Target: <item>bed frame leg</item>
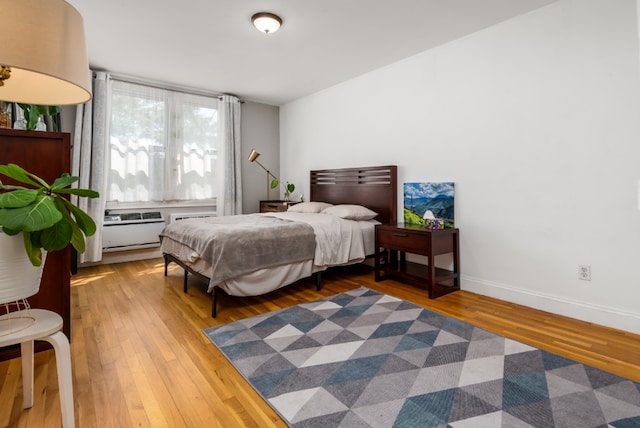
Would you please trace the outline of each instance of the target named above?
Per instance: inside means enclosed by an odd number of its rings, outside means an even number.
[[[168,273],[168,269],[169,259],[168,259],[165,254],[164,259],[164,276],[166,277]]]
[[[217,314],[217,287],[214,287],[212,291],[212,317],[215,318],[216,318]]]
[[[188,272],[185,268],[184,272],[183,287],[183,292],[186,293],[187,293],[188,289]]]
[[[322,281],[321,272],[316,272],[316,291],[320,291],[322,288]]]

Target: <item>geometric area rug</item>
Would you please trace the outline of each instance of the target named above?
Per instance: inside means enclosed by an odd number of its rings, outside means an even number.
[[[498,335],[400,299],[362,287],[355,290],[204,330],[204,332],[253,387],[291,427],[451,427],[455,428],[480,427],[581,427],[640,427],[640,384]]]

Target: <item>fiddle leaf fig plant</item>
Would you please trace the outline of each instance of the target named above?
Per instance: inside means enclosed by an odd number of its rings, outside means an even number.
[[[0,225],[6,235],[16,235],[22,232],[26,252],[32,264],[39,267],[42,263],[42,250],[51,251],[60,250],[71,244],[80,253],[85,252],[85,237],[93,235],[96,231],[95,222],[88,214],[68,200],[64,195],[75,195],[81,197],[95,198],[99,196],[98,192],[88,189],[70,188],[79,178],[65,173],[50,185],[39,177],[14,164],[0,165],[0,174],[12,179],[27,186],[5,184],[0,181]]]

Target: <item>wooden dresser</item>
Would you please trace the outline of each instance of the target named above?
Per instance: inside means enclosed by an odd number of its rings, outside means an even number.
[[[7,129],[0,129],[0,164],[15,163],[51,183],[64,172],[70,172],[70,134],[66,133],[30,131]],[[61,315],[64,323],[63,332],[70,338],[70,325],[71,321],[70,310],[70,248],[59,251],[51,252],[47,255],[39,292],[28,299],[32,307],[46,309],[54,311]],[[11,348],[0,348],[0,360],[5,360],[19,356],[19,347]],[[36,342],[37,350],[45,348],[46,344],[42,342]],[[3,176],[3,182],[10,181]]]

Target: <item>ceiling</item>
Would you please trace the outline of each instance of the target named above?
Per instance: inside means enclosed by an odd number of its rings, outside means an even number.
[[[555,0],[241,0],[66,0],[83,15],[91,67],[127,76],[218,93],[232,93],[246,100],[275,105],[280,105],[477,31],[551,3]],[[256,30],[249,21],[254,13],[263,11],[275,13],[282,17],[284,23],[278,32],[266,35]]]

